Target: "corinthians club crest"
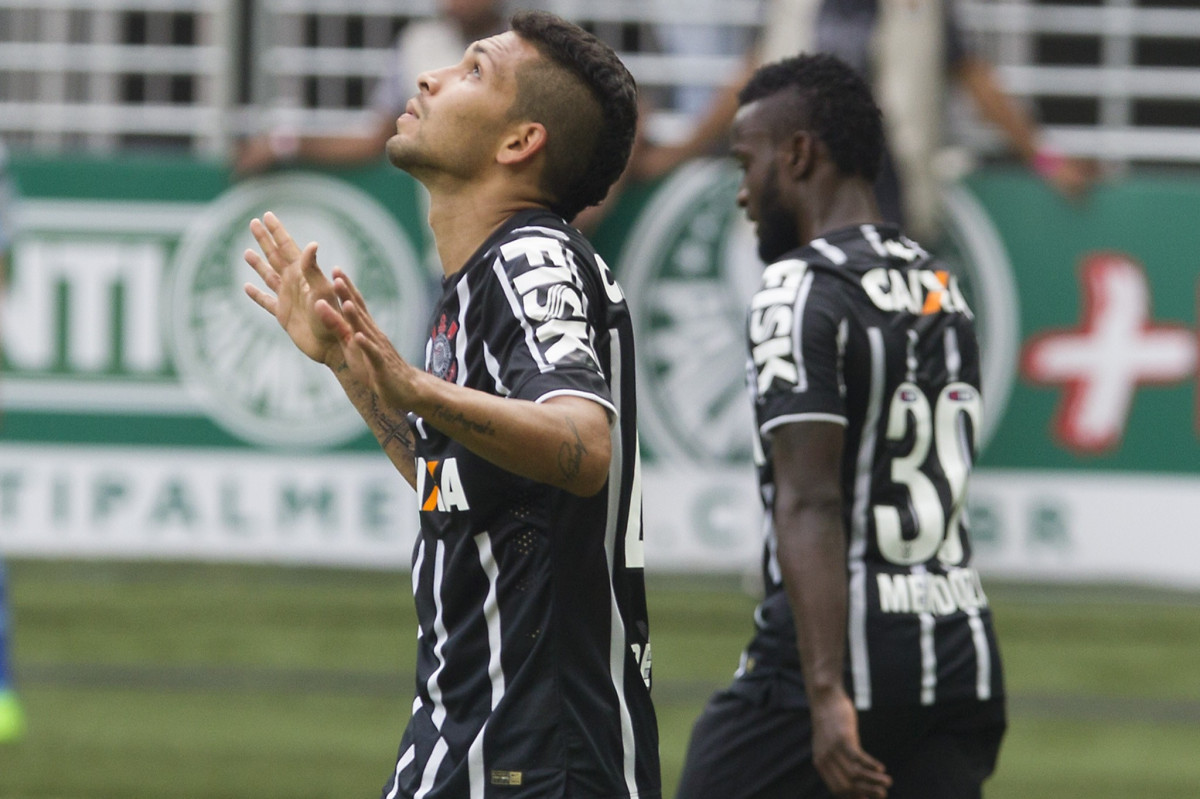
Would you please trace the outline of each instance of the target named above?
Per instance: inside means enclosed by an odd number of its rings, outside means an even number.
[[[420,318],[427,284],[416,253],[393,219],[373,198],[340,180],[312,174],[292,173],[240,184],[217,199],[187,228],[172,265],[170,298],[164,305],[164,329],[169,331],[175,366],[183,383],[218,425],[244,441],[271,447],[306,448],[338,446],[362,434],[365,426],[330,371],[300,353],[274,319],[245,296],[242,285],[257,278],[241,257],[245,249],[257,247],[247,228],[250,219],[272,209],[300,242],[318,241],[318,260],[327,275],[333,266],[341,266],[361,289],[375,319],[404,355],[420,347],[418,328],[412,320]]]
[[[459,328],[457,320],[448,322],[446,314],[441,314],[438,324],[431,330],[431,346],[429,371],[438,378],[455,383],[458,372],[454,346],[454,340]]]

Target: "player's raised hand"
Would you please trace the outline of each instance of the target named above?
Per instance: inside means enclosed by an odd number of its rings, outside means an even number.
[[[338,331],[324,322],[315,309],[316,302],[323,299],[335,311],[338,307],[338,301],[330,282],[321,271],[316,261],[317,243],[310,243],[301,250],[281,222],[273,213],[266,212],[261,219],[251,220],[250,229],[262,251],[262,256],[252,250],[245,250],[244,259],[264,281],[269,292],[250,282],[244,286],[247,295],[261,307],[273,315],[299,349],[314,361],[325,362],[332,349],[340,345]]]
[[[340,309],[325,301],[318,303],[317,310],[325,324],[338,331],[347,362],[352,370],[362,372],[355,377],[371,387],[372,391],[391,407],[411,411],[415,397],[416,383],[425,373],[410,364],[401,356],[370,314],[359,290],[341,269],[335,268],[333,272],[333,288],[340,305]]]
[[[813,728],[813,755],[814,765],[834,796],[844,799],[885,799],[891,780],[883,764],[866,753],[861,747],[858,731],[857,715],[852,702],[845,692],[838,692],[828,698],[813,702],[811,709]]]

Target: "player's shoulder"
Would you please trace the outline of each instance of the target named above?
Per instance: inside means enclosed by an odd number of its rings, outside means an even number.
[[[896,226],[882,224],[859,224],[836,229],[813,239],[797,252],[796,256],[806,261],[815,269],[840,273],[862,273],[881,266],[893,266],[901,268],[923,264],[931,260],[931,256],[919,244],[903,235]]]
[[[481,258],[491,263],[499,262],[505,271],[512,273],[547,266],[572,267],[594,261],[597,256],[589,242],[576,230],[558,216],[548,211],[536,209],[515,214],[494,234]]]

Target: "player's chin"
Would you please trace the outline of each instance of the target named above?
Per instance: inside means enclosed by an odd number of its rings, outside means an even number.
[[[398,132],[387,140],[385,147],[385,152],[390,162],[395,166],[402,169],[409,169],[415,162],[415,155],[414,148],[409,138],[405,133]]]

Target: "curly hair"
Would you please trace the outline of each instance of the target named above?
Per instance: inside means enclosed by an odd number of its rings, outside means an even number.
[[[541,184],[550,199],[550,209],[571,221],[584,208],[599,203],[626,167],[636,133],[637,119],[637,93],[635,81],[611,48],[579,27],[552,14],[539,11],[521,11],[511,19],[511,30],[535,47],[543,59],[522,65],[518,73],[518,94],[511,115],[541,122],[547,129],[546,162]]]
[[[836,166],[843,174],[862,177],[874,183],[879,171],[883,155],[884,141],[881,113],[866,83],[853,68],[834,56],[826,54],[803,54],[760,67],[738,94],[739,105],[746,105],[789,89],[793,90],[792,98],[782,101],[789,104],[781,118],[789,129],[776,131],[779,136],[798,129],[810,130],[826,145]]]

